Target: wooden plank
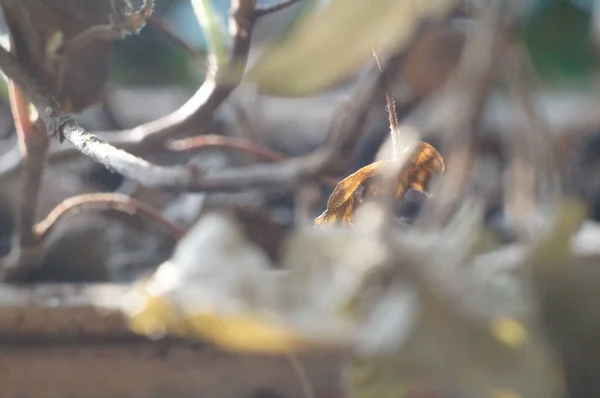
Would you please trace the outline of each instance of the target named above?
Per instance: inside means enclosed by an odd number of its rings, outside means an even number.
[[[286,357],[271,356],[245,356],[226,353],[206,344],[164,339],[156,342],[131,334],[118,313],[97,310],[93,303],[100,301],[109,308],[123,298],[126,287],[114,285],[42,285],[30,287],[0,286],[0,397],[5,398],[76,398],[80,397],[91,398],[220,398],[265,397],[269,392],[281,397],[303,398],[300,380]],[[330,353],[304,355],[300,357],[318,397],[338,395],[340,357]]]

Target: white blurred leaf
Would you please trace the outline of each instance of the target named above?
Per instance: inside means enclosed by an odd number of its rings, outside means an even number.
[[[163,264],[150,279],[140,282],[133,290],[125,312],[129,315],[131,329],[149,335],[172,333],[209,340],[227,349],[245,352],[281,353],[314,346],[350,347],[361,337],[365,323],[361,313],[349,314],[342,310],[362,286],[364,275],[385,263],[388,257],[380,239],[373,235],[356,230],[332,229],[327,231],[308,228],[299,229],[287,240],[282,260],[285,270],[276,270],[264,252],[244,237],[235,221],[227,215],[213,214],[204,217],[179,244],[171,260]],[[410,289],[402,293],[406,297],[404,306],[395,306],[393,311],[385,310],[384,315],[394,314],[395,324],[410,325],[411,314]],[[377,301],[368,308],[369,312],[378,305]],[[390,307],[389,299],[384,299],[383,305]],[[374,311],[377,317],[381,318],[381,311]]]

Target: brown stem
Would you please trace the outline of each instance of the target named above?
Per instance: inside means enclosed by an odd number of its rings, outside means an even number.
[[[390,90],[388,88],[385,93],[389,119],[391,140],[392,142],[392,158],[396,160],[399,149],[399,124],[395,104],[394,98]],[[376,49],[372,46],[372,51],[378,67],[381,72],[382,70],[382,65]]]
[[[170,235],[176,239],[180,239],[186,231],[165,218],[154,208],[140,201],[123,195],[111,193],[103,193],[99,194],[88,194],[77,196],[67,199],[50,212],[45,219],[30,229],[32,238],[28,247],[12,250],[8,257],[2,259],[2,266],[0,279],[5,282],[23,281],[36,264],[39,257],[43,252],[44,244],[49,235],[60,221],[70,214],[84,210],[97,209],[121,212],[133,216],[141,216],[151,220],[158,224]]]
[[[113,25],[99,25],[91,27],[69,41],[59,48],[58,55],[65,56],[65,57],[69,55],[82,50],[94,43],[98,41],[110,41],[122,38],[123,34],[121,28]]]
[[[21,152],[22,164],[21,172],[22,176],[21,199],[18,216],[17,233],[8,256],[2,259],[0,272],[3,280],[10,273],[15,270],[25,269],[36,262],[40,253],[36,246],[36,241],[33,226],[35,222],[39,193],[42,182],[47,151],[49,146],[49,139],[44,126],[39,123],[33,123],[30,118],[29,111],[29,104],[22,94],[21,90],[14,81],[9,80],[9,97],[19,143],[18,146]],[[10,55],[5,49],[6,54]]]
[[[167,144],[168,149],[175,151],[185,151],[201,149],[216,148],[228,149],[242,151],[273,162],[286,160],[289,157],[280,152],[273,149],[264,147],[254,143],[246,139],[237,137],[228,137],[216,135],[206,135],[204,136],[198,136],[180,140],[172,141]],[[339,181],[338,179],[325,176],[320,178],[328,185],[335,186]]]
[[[223,66],[209,65],[208,73],[204,82],[195,94],[180,108],[171,114],[149,123],[136,127],[131,131],[131,135],[137,138],[144,148],[164,143],[167,139],[187,135],[201,125],[207,124],[212,118],[215,111],[230,94],[241,82],[247,63],[255,20],[255,12],[256,0],[232,0],[230,9],[229,30],[233,36],[233,42],[228,60]]]
[[[47,150],[49,145],[49,139],[44,126],[38,123],[32,123],[29,114],[29,104],[22,94],[19,88],[11,81],[9,85],[9,97],[19,143],[20,150],[23,163],[22,175],[21,201],[19,210],[18,233],[18,242],[16,242],[20,248],[26,248],[34,244],[35,239],[31,228],[35,222],[36,210],[40,188],[42,182]]]
[[[316,397],[313,386],[311,382],[307,372],[299,358],[292,352],[287,355],[291,365],[299,379],[302,389],[305,398],[314,398]]]
[[[221,104],[240,83],[246,67],[254,25],[258,18],[284,8],[301,0],[286,1],[269,7],[256,8],[256,0],[232,0],[230,9],[229,30],[232,34],[232,45],[228,61],[217,69],[215,65],[209,65],[208,73],[204,82],[194,95],[182,106],[177,110],[166,116],[123,132],[132,140],[142,145],[139,149],[136,144],[136,150],[147,148],[162,144],[169,139],[187,135],[196,130],[197,126],[207,124],[212,118],[215,111]]]
[[[252,154],[269,161],[282,161],[286,159],[286,155],[276,150],[261,146],[243,138],[235,137],[229,137],[217,135],[204,135],[168,142],[167,148],[174,151],[183,151],[194,150],[204,148],[220,148],[236,150]]]
[[[535,213],[538,203],[538,190],[543,180],[551,190],[544,197],[547,202],[558,203],[562,195],[560,168],[558,167],[557,150],[551,128],[540,116],[530,89],[527,82],[528,59],[522,46],[516,42],[512,42],[507,46],[506,57],[506,74],[510,92],[523,114],[525,121],[525,131],[516,131],[512,146],[513,152],[512,185],[507,188],[507,209],[513,216],[519,233],[525,238],[532,238],[533,231],[532,217]]]
[[[177,34],[173,29],[170,24],[161,17],[155,14],[153,14],[148,20],[148,24],[152,26],[161,34],[175,45],[179,47],[193,57],[199,59],[205,59],[205,54],[201,50],[193,47]]]
[[[131,216],[140,216],[148,219],[159,225],[170,235],[175,239],[179,239],[185,235],[186,231],[172,222],[162,216],[158,210],[143,202],[133,198],[123,195],[111,193],[99,193],[95,194],[88,194],[72,197],[64,201],[52,210],[44,220],[35,225],[34,232],[37,240],[39,244],[43,242],[52,231],[59,221],[68,215],[82,211],[93,210],[105,210],[122,212]]]

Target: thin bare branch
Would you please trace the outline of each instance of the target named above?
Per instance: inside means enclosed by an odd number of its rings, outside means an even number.
[[[387,107],[389,119],[391,140],[392,144],[392,158],[396,160],[400,145],[399,140],[399,124],[396,109],[394,98],[389,88],[385,91]],[[375,48],[376,47],[372,47],[372,51],[378,67],[381,72],[382,70],[382,64],[379,56]]]
[[[158,210],[143,202],[133,198],[123,195],[111,193],[99,193],[95,194],[86,194],[68,198],[52,210],[44,220],[35,225],[34,229],[34,233],[39,244],[43,242],[61,220],[71,214],[89,210],[104,210],[121,212],[131,216],[139,216],[150,220],[154,222],[164,229],[169,235],[176,239],[180,239],[184,235],[186,231],[162,216]]]
[[[216,135],[203,135],[174,141],[167,143],[167,148],[174,151],[182,151],[195,150],[203,148],[219,148],[236,150],[248,153],[269,161],[282,161],[286,159],[286,155],[278,151],[254,143],[246,139],[237,137],[231,137]]]
[[[213,148],[220,148],[241,151],[269,161],[283,161],[290,158],[282,153],[273,149],[261,146],[246,139],[238,137],[230,137],[215,135],[206,135],[204,136],[198,136],[180,140],[172,141],[167,144],[167,148],[173,151],[186,151]],[[335,186],[339,181],[338,179],[322,175],[321,180],[328,185]]]
[[[303,392],[305,398],[315,398],[315,392],[307,372],[300,360],[294,353],[290,352],[288,355],[288,359],[299,379]]]
[[[21,269],[24,264],[30,264],[36,261],[40,253],[36,246],[36,238],[33,232],[39,195],[45,167],[46,156],[49,145],[49,138],[44,125],[37,121],[32,121],[29,112],[29,103],[16,83],[9,79],[9,93],[11,108],[14,120],[23,166],[21,170],[22,182],[16,235],[8,257],[2,259],[2,272],[6,272],[10,269]],[[3,50],[5,54],[11,56],[8,51]]]
[[[63,163],[79,158],[81,156],[81,152],[71,145],[66,145],[58,141],[51,141],[46,159],[52,164]],[[134,150],[139,148],[139,142],[130,134],[130,130],[124,130],[121,132],[104,132],[94,133],[97,137],[115,147],[126,150]],[[21,156],[19,146],[16,145],[0,157],[0,178],[7,178],[13,175],[21,169],[23,160]]]
[[[255,18],[259,18],[261,17],[278,11],[300,2],[304,0],[282,0],[277,3],[267,6],[257,7],[255,13]]]
[[[43,125],[31,121],[29,113],[29,105],[18,87],[11,81],[9,87],[10,102],[18,138],[18,143],[23,163],[23,167],[21,171],[22,178],[21,195],[18,222],[18,241],[14,243],[23,248],[28,247],[35,243],[32,229],[35,219],[39,193],[42,182],[49,139]]]
[[[188,135],[202,125],[210,121],[215,111],[229,95],[240,84],[247,63],[254,23],[255,0],[232,0],[230,9],[229,30],[233,36],[233,42],[227,62],[217,68],[216,65],[209,65],[206,79],[198,90],[184,105],[174,112],[156,120],[139,126],[129,131],[129,135],[144,146],[151,146],[162,143],[169,138],[175,138]]]
[[[507,188],[507,209],[514,219],[519,233],[525,238],[532,238],[535,225],[531,223],[535,214],[536,206],[540,204],[538,190],[544,182],[548,190],[544,196],[546,202],[558,203],[562,196],[561,179],[556,154],[557,150],[551,128],[541,117],[537,109],[530,89],[527,84],[528,60],[523,48],[518,43],[514,42],[507,46],[506,57],[506,72],[508,85],[511,93],[523,114],[525,121],[525,131],[516,131],[513,141],[513,173],[511,181],[514,185]]]
[[[175,45],[179,47],[193,57],[199,60],[202,59],[203,61],[206,57],[206,54],[198,48],[192,46],[176,33],[170,24],[163,18],[156,14],[152,14],[148,20],[148,24],[156,29],[158,33],[162,35],[171,42]]]
[[[139,216],[149,219],[159,225],[171,236],[176,239],[180,239],[186,231],[162,216],[158,211],[147,204],[140,201],[123,195],[111,193],[104,193],[100,194],[87,194],[73,197],[64,201],[49,213],[45,219],[30,229],[32,237],[27,246],[19,246],[13,247],[9,255],[1,260],[0,279],[4,282],[22,281],[34,268],[43,252],[45,241],[60,221],[72,213],[94,209],[116,211],[132,216]]]

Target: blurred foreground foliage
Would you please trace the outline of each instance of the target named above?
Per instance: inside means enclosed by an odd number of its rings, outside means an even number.
[[[482,227],[481,213],[465,207],[445,230],[428,234],[407,229],[389,231],[382,236],[385,214],[378,206],[367,205],[360,209],[353,227],[299,228],[288,236],[282,250],[281,264],[272,264],[264,252],[240,233],[239,221],[229,214],[206,215],[179,244],[172,258],[152,276],[134,288],[125,310],[135,331],[156,337],[168,333],[209,340],[227,350],[272,354],[310,350],[345,349],[353,353],[346,375],[348,394],[355,397],[403,397],[414,383],[421,380],[430,388],[463,397],[555,397],[564,388],[559,363],[548,343],[539,318],[537,295],[552,292],[537,288],[551,275],[568,272],[570,257],[569,239],[584,218],[583,206],[576,202],[565,202],[559,211],[552,228],[520,258],[500,253],[475,254],[472,250]],[[385,235],[393,232],[392,242]]]

